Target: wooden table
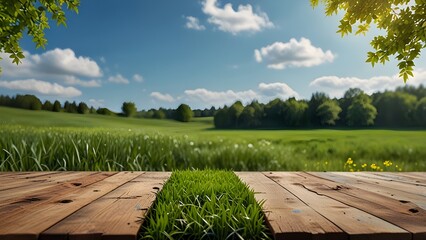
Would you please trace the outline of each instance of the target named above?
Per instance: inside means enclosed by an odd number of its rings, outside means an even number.
[[[350,173],[330,172],[324,173],[302,172],[237,172],[236,174],[256,192],[256,199],[262,201],[267,223],[276,239],[294,240],[299,239],[346,239],[403,240],[407,239],[426,240],[426,173]],[[21,240],[52,239],[64,240],[109,239],[137,239],[137,234],[145,215],[155,199],[156,194],[171,174],[166,172],[19,172],[15,173],[3,172],[0,176],[0,240],[17,239]]]

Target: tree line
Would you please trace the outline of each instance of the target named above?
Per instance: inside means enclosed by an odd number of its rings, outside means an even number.
[[[84,102],[78,103],[74,101],[73,102],[65,101],[63,105],[56,99],[53,103],[47,99],[43,104],[40,99],[33,95],[25,95],[17,95],[13,97],[0,95],[0,106],[4,106],[32,110],[42,110],[56,112],[62,112],[80,114],[98,114],[112,116],[134,117],[143,118],[168,119],[173,119],[179,121],[186,122],[190,121],[192,117],[211,117],[215,114],[216,110],[214,107],[202,110],[200,109],[192,110],[187,104],[181,104],[177,109],[167,109],[163,108],[138,111],[134,102],[123,102],[120,113],[116,113],[107,108],[100,108],[96,109],[92,106],[90,107]]]
[[[369,95],[365,93],[359,88],[354,88],[347,90],[342,98],[338,98],[331,99],[327,94],[320,92],[315,92],[309,100],[297,100],[294,98],[290,98],[284,101],[278,98],[271,101],[265,104],[254,101],[244,106],[239,100],[231,105],[218,110],[214,117],[215,128],[232,129],[275,128],[306,128],[337,127],[366,127],[370,126],[379,127],[426,127],[426,89],[422,84],[418,87],[408,86],[398,88],[394,91],[377,92],[373,94]]]
[[[239,101],[231,105],[216,109],[215,107],[193,110],[186,104],[181,104],[177,109],[168,109],[162,108],[138,111],[134,102],[123,102],[120,114],[116,113],[107,108],[98,108],[90,107],[84,102],[79,103],[66,101],[63,105],[57,100],[53,102],[47,100],[42,103],[35,95],[17,95],[13,97],[0,95],[0,106],[19,108],[33,110],[43,110],[55,112],[62,112],[84,114],[97,114],[113,116],[162,119],[172,119],[188,123],[193,117],[214,117],[214,124],[216,128],[229,129],[283,128],[310,128],[333,127],[397,127],[426,127],[426,88],[421,84],[419,87],[407,86],[398,88],[394,91],[377,92],[369,95],[358,88],[352,88],[346,91],[342,98],[330,98],[327,94],[320,92],[313,93],[310,100],[299,100],[292,98],[284,100],[277,98],[265,104],[253,101],[245,106]]]

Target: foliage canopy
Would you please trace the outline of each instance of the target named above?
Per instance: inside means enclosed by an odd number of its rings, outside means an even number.
[[[176,120],[183,122],[189,122],[193,116],[193,113],[190,107],[186,104],[181,104],[176,110]]]
[[[49,23],[49,17],[59,25],[66,25],[65,5],[67,9],[78,13],[78,8],[81,0],[2,0],[0,6],[0,51],[7,53],[12,60],[12,62],[18,64],[25,57],[22,49],[19,44],[20,39],[23,37],[23,32],[27,29],[27,34],[31,36],[36,45],[37,48],[46,46],[47,41],[44,34],[45,28],[50,28]]]
[[[135,115],[137,111],[137,109],[135,103],[131,102],[123,102],[122,107],[123,114],[127,117],[131,117]]]
[[[344,15],[341,20],[337,32],[344,36],[349,34],[355,31],[355,35],[364,34],[369,30],[371,24],[375,24],[378,29],[384,30],[387,34],[376,36],[370,43],[375,51],[369,52],[366,62],[370,62],[373,66],[377,63],[384,63],[389,61],[389,57],[394,55],[398,61],[399,75],[406,82],[410,76],[413,76],[414,60],[419,57],[422,49],[426,47],[426,0],[390,0],[386,1],[368,0],[359,1],[355,0],[311,0],[311,6],[316,7],[321,1],[325,6],[325,12],[327,16],[337,14],[340,10],[344,11]]]

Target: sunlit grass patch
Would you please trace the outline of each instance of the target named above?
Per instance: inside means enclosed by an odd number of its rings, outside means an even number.
[[[269,239],[266,226],[264,224],[264,216],[262,212],[261,207],[255,200],[253,191],[249,190],[247,186],[233,173],[228,171],[200,170],[193,171],[178,171],[174,172],[157,197],[155,204],[145,220],[145,224],[142,229],[141,239]]]

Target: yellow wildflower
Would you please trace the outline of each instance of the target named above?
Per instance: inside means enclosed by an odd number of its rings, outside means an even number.
[[[383,165],[387,167],[390,167],[392,164],[392,162],[388,160],[387,160],[383,162]]]
[[[353,164],[353,160],[350,158],[348,158],[346,164],[350,164],[349,165]]]

